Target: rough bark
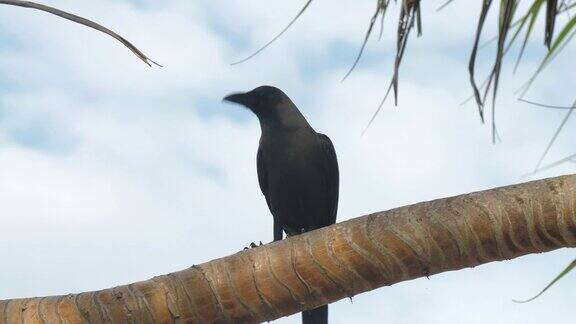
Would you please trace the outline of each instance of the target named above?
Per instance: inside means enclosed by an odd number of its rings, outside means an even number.
[[[99,291],[61,296],[0,301],[0,323],[253,323],[272,320],[394,283],[439,273],[556,249],[576,246],[576,174],[426,202],[360,217],[325,228],[239,253],[146,281]]]

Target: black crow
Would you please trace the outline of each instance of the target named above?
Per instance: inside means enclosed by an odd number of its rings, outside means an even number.
[[[249,92],[232,94],[223,99],[227,101],[240,104],[248,108],[259,118],[261,133],[257,155],[257,169],[259,184],[274,219],[273,241],[282,240],[284,231],[288,236],[295,235],[333,224],[336,220],[339,188],[339,172],[335,149],[329,137],[314,130],[288,96],[279,89],[269,86],[261,86]],[[328,307],[326,305],[302,313],[302,323],[307,324],[322,324],[328,322]]]

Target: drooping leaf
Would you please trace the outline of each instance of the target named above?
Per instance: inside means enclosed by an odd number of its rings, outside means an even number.
[[[484,122],[484,105],[479,89],[475,80],[475,68],[478,50],[481,34],[483,30],[486,18],[492,3],[492,0],[483,0],[480,16],[476,30],[475,40],[473,45],[468,67],[470,80],[473,89],[474,95],[479,112],[480,116],[482,122]]]
[[[394,93],[394,102],[397,106],[398,98],[398,90],[399,70],[405,51],[408,41],[410,32],[413,28],[416,20],[417,32],[419,37],[422,32],[420,4],[420,0],[404,0],[401,8],[397,34],[397,48],[394,65],[394,72],[391,84],[392,84]]]
[[[495,144],[497,136],[496,123],[496,101],[501,69],[502,62],[504,54],[506,38],[507,37],[517,4],[517,0],[501,0],[499,26],[499,35],[497,51],[494,68],[491,73],[491,77],[494,81],[492,99],[492,139]],[[485,91],[484,100],[485,102],[490,85],[490,80]]]
[[[562,110],[575,109],[574,107],[568,106],[563,106],[544,104],[535,102],[519,98],[518,100],[538,107],[554,109]]]
[[[380,22],[380,29],[379,33],[378,40],[381,40],[383,35],[384,27],[384,23],[387,10],[390,0],[378,0],[378,3],[382,5],[381,6],[383,10],[381,10],[382,12]]]
[[[437,11],[439,11],[443,9],[451,3],[454,1],[452,0],[447,0],[446,2],[441,5],[441,6],[437,8]]]
[[[553,39],[554,31],[558,7],[558,0],[547,0],[547,4],[545,34],[545,43],[549,50]]]
[[[505,53],[505,45],[507,36],[509,32],[512,21],[517,8],[518,0],[503,0],[500,8],[502,13],[500,17],[499,36],[498,48],[494,76],[494,82],[492,104],[492,116],[493,136],[496,136],[495,121],[495,102],[497,97],[497,93],[502,63]]]
[[[542,60],[539,65],[536,71],[528,81],[528,82],[519,89],[523,92],[520,97],[523,97],[529,89],[536,78],[542,71],[570,41],[576,34],[576,16],[573,16],[566,24],[556,38],[551,46],[549,51]]]
[[[485,122],[485,109],[488,96],[492,96],[491,100],[492,138],[494,142],[499,138],[496,126],[496,100],[498,93],[503,60],[514,44],[522,38],[521,47],[514,66],[514,72],[518,68],[525,51],[528,40],[532,35],[539,14],[546,1],[546,42],[550,50],[535,73],[522,89],[526,90],[535,78],[541,71],[566,45],[576,34],[574,27],[574,17],[570,16],[569,11],[576,6],[576,2],[571,0],[533,0],[529,8],[518,20],[513,20],[517,13],[519,0],[499,0],[498,34],[494,39],[485,44],[480,45],[481,37],[493,0],[482,0],[482,5],[468,66],[470,82],[473,90],[473,98],[476,102],[481,120]],[[390,92],[394,91],[394,103],[398,104],[399,71],[411,29],[416,25],[419,36],[422,32],[421,21],[420,0],[402,0],[397,33],[396,55],[394,62],[394,72],[383,99],[371,118],[363,133],[367,130],[383,106]],[[351,74],[360,62],[379,15],[381,19],[379,39],[382,35],[384,18],[391,0],[376,0],[377,7],[371,18],[360,49],[351,67],[344,76],[343,81]],[[497,41],[497,46],[493,64],[486,80],[479,86],[476,81],[476,63],[479,49],[493,41]],[[257,51],[245,59],[233,64],[243,62],[255,56],[279,38],[303,13],[310,6],[311,0],[308,0],[301,10],[279,34]],[[562,13],[566,13],[571,18],[554,40],[555,28],[557,22],[557,16]],[[449,4],[454,0],[447,0],[437,9],[440,10]],[[524,30],[524,38],[520,36]]]
[[[528,24],[523,42],[517,59],[514,67],[514,71],[516,71],[520,63],[521,59],[523,55],[529,38],[531,34],[539,12],[541,7],[543,3],[543,0],[536,0],[532,5],[527,14],[526,19],[529,15],[530,19]]]
[[[576,259],[570,263],[557,277],[553,280],[539,293],[533,297],[526,300],[513,300],[514,302],[519,303],[524,303],[529,302],[537,298],[547,291],[550,288],[558,281],[575,268],[576,268]]]
[[[410,32],[416,23],[418,35],[421,35],[422,31],[422,27],[420,13],[420,0],[404,0],[402,4],[398,25],[397,36],[397,48],[394,65],[394,74],[389,84],[385,95],[362,133],[364,135],[373,122],[383,106],[392,89],[394,93],[395,105],[397,105],[398,99],[398,90],[399,70],[409,37]]]
[[[538,162],[536,167],[535,170],[538,170],[552,146],[554,144],[562,130],[576,108],[576,101],[575,101],[572,106],[572,110],[571,108],[567,113],[551,139],[541,157]]]
[[[541,167],[523,176],[524,177],[532,176],[540,172],[548,170],[556,167],[560,165],[568,162],[575,163],[576,161],[576,154],[573,154],[562,159],[549,164]]]
[[[502,63],[506,47],[506,39],[510,29],[517,6],[517,0],[501,0],[500,4],[497,51],[495,57],[495,62],[489,75],[483,96],[480,95],[480,89],[475,80],[475,66],[477,55],[479,42],[486,18],[493,0],[484,0],[477,28],[475,40],[469,63],[469,74],[480,116],[482,121],[484,121],[484,110],[487,97],[490,89],[492,89],[492,134],[493,142],[496,142],[497,137],[495,107]]]
[[[245,58],[239,61],[232,63],[232,65],[235,65],[240,64],[249,60],[259,54],[283,35],[298,19],[306,10],[309,6],[311,4],[312,0],[307,0],[307,1],[303,7],[297,14],[288,24],[283,30],[274,37],[267,43],[252,54]]]
[[[342,80],[343,81],[351,74],[357,65],[363,53],[368,40],[371,34],[376,21],[376,20],[380,14],[382,18],[380,34],[379,38],[381,38],[383,31],[383,27],[384,19],[390,0],[378,0],[376,10],[371,19],[363,41],[362,45],[358,54],[353,64]]]
[[[97,30],[106,34],[116,39],[129,49],[139,58],[148,65],[151,66],[151,63],[160,66],[160,65],[152,60],[144,54],[130,42],[126,39],[109,29],[99,24],[85,18],[60,10],[56,8],[29,1],[11,0],[0,0],[0,4],[3,4],[28,8],[35,9],[46,12],[77,23]]]

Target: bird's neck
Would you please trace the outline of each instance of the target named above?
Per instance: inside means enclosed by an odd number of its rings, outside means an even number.
[[[262,132],[263,135],[272,135],[280,133],[288,133],[301,130],[312,129],[304,117],[294,105],[288,105],[276,110],[274,114],[259,119]]]

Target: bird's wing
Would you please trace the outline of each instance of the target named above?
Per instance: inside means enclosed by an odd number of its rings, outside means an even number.
[[[282,240],[283,236],[283,229],[281,224],[277,220],[274,214],[274,211],[271,205],[270,197],[268,189],[268,177],[266,168],[261,147],[259,147],[257,153],[257,169],[259,184],[262,192],[265,197],[268,207],[274,218],[274,226],[273,233],[274,241]]]
[[[268,206],[271,211],[272,211],[271,205],[270,202],[270,197],[268,191],[268,184],[267,173],[265,163],[263,157],[262,149],[263,148],[259,147],[257,153],[257,170],[259,185],[262,192],[265,197]]]
[[[339,169],[335,149],[329,137],[318,132],[319,141],[324,157],[322,170],[324,177],[324,183],[326,184],[327,200],[329,211],[329,215],[328,224],[332,224],[335,223],[336,219],[338,205],[339,185]]]

